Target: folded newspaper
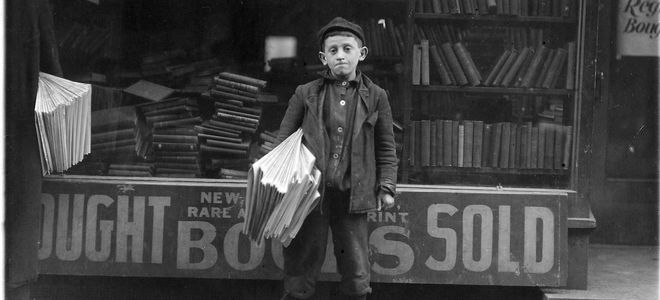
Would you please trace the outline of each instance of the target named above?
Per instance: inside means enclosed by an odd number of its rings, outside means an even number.
[[[41,157],[42,173],[46,174],[56,172],[63,172],[83,159],[85,154],[91,153],[91,85],[70,81],[56,76],[41,72],[39,76],[38,89],[35,104],[35,120]]]
[[[252,240],[260,245],[264,238],[272,238],[277,239],[286,247],[296,235],[305,219],[318,203],[320,196],[318,190],[321,173],[315,166],[315,157],[302,143],[303,129],[299,129],[267,154],[252,165],[248,173],[248,179],[245,206],[246,210],[246,216],[243,231]]]

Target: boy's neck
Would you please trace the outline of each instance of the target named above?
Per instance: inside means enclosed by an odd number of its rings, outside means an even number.
[[[331,76],[336,80],[341,81],[351,81],[356,79],[357,77],[357,71],[355,71],[350,74],[346,76],[340,76],[330,72]]]

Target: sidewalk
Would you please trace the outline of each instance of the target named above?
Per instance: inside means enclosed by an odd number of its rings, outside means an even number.
[[[545,289],[545,299],[609,299],[632,300],[646,300],[659,299],[658,294],[658,246],[630,246],[608,245],[595,245],[591,244],[589,251],[588,289],[585,291]]]

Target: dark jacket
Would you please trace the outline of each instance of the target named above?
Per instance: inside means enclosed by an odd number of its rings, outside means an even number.
[[[397,168],[397,161],[393,131],[391,110],[386,92],[363,74],[361,83],[358,90],[360,100],[357,105],[351,138],[351,197],[349,209],[351,213],[366,212],[376,210],[378,205],[376,196],[380,189],[394,193],[396,184]],[[316,166],[324,175],[328,158],[326,151],[328,136],[325,129],[323,117],[323,104],[325,96],[325,87],[323,77],[298,87],[289,101],[288,107],[280,126],[278,137],[280,141],[284,139],[301,127],[303,131],[303,142],[316,157]],[[321,188],[321,200],[325,188]]]

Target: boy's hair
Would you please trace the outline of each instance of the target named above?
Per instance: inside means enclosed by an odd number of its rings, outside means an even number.
[[[343,30],[334,30],[336,31],[331,31],[325,34],[320,43],[321,51],[325,51],[325,40],[329,37],[336,36],[340,36],[351,37],[355,38],[358,44],[358,48],[363,46],[363,42],[357,35],[352,32]]]
[[[358,44],[365,42],[364,38],[364,34],[362,28],[358,25],[345,19],[340,17],[336,17],[323,27],[318,32],[319,43],[323,51],[325,41],[328,36],[334,36],[338,35],[349,36],[354,36],[358,40]]]

